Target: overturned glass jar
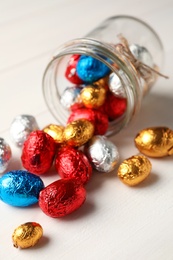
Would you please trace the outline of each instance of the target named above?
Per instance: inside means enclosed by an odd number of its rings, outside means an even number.
[[[46,103],[49,109],[60,125],[66,125],[70,117],[74,119],[82,117],[82,113],[86,109],[97,111],[107,116],[108,120],[108,127],[106,131],[106,135],[111,135],[118,132],[129,123],[139,110],[143,96],[147,94],[152,85],[156,82],[163,63],[163,47],[160,39],[154,30],[146,23],[134,17],[128,16],[115,16],[107,19],[85,37],[69,41],[59,48],[47,66],[43,78],[43,92]],[[81,116],[74,116],[80,114],[81,110]]]

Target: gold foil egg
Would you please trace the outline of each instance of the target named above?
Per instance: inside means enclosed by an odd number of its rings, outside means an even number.
[[[152,166],[148,158],[142,155],[135,155],[137,156],[133,156],[123,161],[120,165],[118,169],[118,176],[123,183],[128,185],[130,186],[134,186],[138,184],[147,178],[148,175],[150,174]]]
[[[87,142],[93,135],[94,131],[94,125],[89,121],[85,119],[78,119],[80,120],[76,120],[68,124],[67,125],[64,130],[63,137],[65,142],[69,145],[76,146],[80,146]]]
[[[104,87],[105,88],[108,84],[109,76],[110,75],[106,76],[102,78],[101,78],[95,82],[94,81],[93,85],[102,88],[100,87]]]
[[[94,83],[96,84],[85,86],[81,92],[79,99],[81,100],[85,107],[89,108],[93,108],[95,109],[99,107],[104,104],[106,97],[106,90],[103,86],[102,88],[102,83],[99,84],[98,82]]]
[[[171,155],[173,154],[173,131],[170,129],[166,127],[153,127],[149,128],[146,128],[139,132],[135,138],[135,144],[139,151],[145,155],[149,156],[150,157],[162,157],[166,156]]]
[[[47,126],[42,130],[51,136],[55,141],[57,143],[63,143],[63,135],[64,127],[62,126],[51,124]]]
[[[16,228],[13,233],[12,236],[13,243],[14,247],[18,248],[19,247],[23,249],[27,248],[32,247],[37,244],[37,243],[42,236],[43,234],[43,230],[41,226],[41,225],[35,222],[28,222],[26,223],[21,225]]]

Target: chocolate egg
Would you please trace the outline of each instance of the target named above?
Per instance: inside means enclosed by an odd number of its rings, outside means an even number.
[[[80,183],[82,184],[86,184],[90,179],[92,174],[92,169],[91,165],[89,161],[82,151],[80,151],[70,146],[64,146],[58,150],[55,161],[55,167],[58,173],[61,177],[62,178],[74,179]]]
[[[127,99],[125,98],[121,98],[116,96],[110,91],[108,91],[106,97],[105,103],[100,108],[100,110],[106,114],[107,114],[109,121],[112,121],[124,115],[126,111],[127,105]]]
[[[78,109],[74,109],[76,110],[72,111],[69,117],[67,122],[69,123],[75,120],[82,119],[86,119],[94,124],[95,132],[94,130],[94,135],[104,135],[106,132],[108,128],[108,118],[107,114],[101,111],[94,109],[84,108],[80,108]]]
[[[39,205],[43,212],[47,215],[51,217],[56,218],[63,217],[71,213],[81,207],[84,202],[85,202],[86,196],[86,191],[83,185],[78,185],[78,183],[71,179],[61,179],[59,180],[54,182],[50,184],[41,191],[39,197]]]
[[[65,76],[68,80],[74,84],[80,84],[84,82],[79,78],[79,77],[76,72],[76,68],[78,61],[80,57],[80,55],[75,54],[71,56],[68,62],[67,67],[65,72]]]
[[[33,131],[29,136],[27,140],[24,142],[22,151],[21,160],[24,167],[26,169],[31,172],[35,174],[42,174],[48,171],[52,165],[52,164],[56,150],[56,144],[53,138],[49,135],[43,131],[39,130],[35,131]]]
[[[64,130],[63,137],[66,144],[73,146],[80,146],[87,142],[93,135],[94,131],[94,125],[89,121],[85,119],[78,119],[80,120],[76,120],[68,124],[67,125]]]
[[[116,73],[111,73],[109,76],[109,78],[108,85],[111,92],[116,96],[122,98],[126,98],[126,94],[122,83],[119,76]],[[121,70],[120,70],[117,72],[121,75],[120,76],[123,76],[124,72]]]
[[[139,151],[144,154],[150,157],[162,157],[166,156],[171,155],[173,154],[173,131],[167,127],[150,127],[152,128],[147,128],[140,131],[135,138],[135,144]]]
[[[100,106],[104,104],[106,97],[106,89],[103,87],[99,87],[96,85],[89,85],[82,89],[79,99],[82,101],[82,102],[84,106],[88,108],[92,108],[96,109],[100,107]]]
[[[10,205],[20,207],[24,207],[29,206],[38,202],[39,193],[44,187],[43,180],[42,182],[41,178],[27,171],[21,170],[13,170],[15,171],[10,171],[3,175],[0,179],[0,199],[4,202]]]
[[[9,146],[3,138],[0,138],[0,173],[3,173],[7,168],[9,164],[12,154],[10,146]]]
[[[10,134],[12,139],[17,146],[22,146],[24,142],[28,137],[31,132],[39,129],[38,125],[35,118],[33,116],[29,115],[18,115],[13,121],[11,124],[10,129]]]
[[[134,186],[145,180],[150,173],[152,167],[150,162],[147,157],[146,157],[142,155],[135,155],[137,156],[133,156],[123,161],[120,165],[118,169],[118,176],[123,183],[128,185],[130,186]]]
[[[57,125],[53,124],[49,124],[48,126],[44,127],[43,131],[48,134],[53,138],[56,143],[63,143],[63,135],[64,127],[62,126]]]
[[[43,235],[43,229],[41,225],[35,222],[28,222],[26,223],[21,225],[17,227],[14,231],[12,235],[13,246],[17,248],[19,247],[22,249],[23,249],[35,246]]]
[[[87,143],[84,149],[85,153],[95,169],[101,172],[110,172],[114,170],[118,162],[119,158],[119,153],[117,147],[110,141],[104,136],[96,135]]]
[[[76,68],[77,75],[78,75],[80,79],[81,79],[86,83],[92,83],[97,80],[106,76],[110,71],[110,69],[102,62],[90,56],[82,55],[81,56],[78,61]],[[102,58],[104,58],[103,56]]]
[[[68,109],[72,106],[77,102],[79,101],[77,100],[82,88],[78,86],[73,86],[71,87],[67,87],[62,94],[60,98],[60,101],[63,107],[67,109]]]

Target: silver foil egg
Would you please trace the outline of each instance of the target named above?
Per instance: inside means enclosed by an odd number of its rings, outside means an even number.
[[[117,148],[112,142],[108,140],[105,136],[95,135],[87,144],[84,149],[85,153],[95,169],[101,172],[110,172],[114,170],[119,160],[119,153]]]
[[[67,87],[62,94],[60,98],[61,105],[65,108],[68,109],[77,102],[77,99],[79,95],[82,88],[81,88],[77,86],[72,86],[74,87]]]
[[[10,147],[3,138],[0,138],[0,173],[3,173],[7,168],[12,155],[11,149]]]
[[[24,142],[28,137],[31,132],[39,129],[38,125],[34,117],[30,115],[19,115],[12,121],[10,129],[10,134],[12,139],[17,146],[22,146]]]
[[[153,59],[149,51],[144,47],[137,44],[131,44],[129,47],[131,52],[135,58],[145,64],[150,67],[153,67],[154,66],[153,61]]]
[[[126,96],[126,94],[121,81],[120,78],[117,74],[112,72],[109,76],[108,85],[111,92],[116,96],[121,98],[125,98]],[[124,72],[121,70],[120,69],[118,73],[120,74],[120,76],[124,76],[123,75]]]

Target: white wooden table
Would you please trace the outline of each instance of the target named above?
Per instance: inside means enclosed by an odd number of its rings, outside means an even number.
[[[143,102],[142,109],[136,120],[126,129],[110,139],[118,146],[122,160],[138,152],[134,145],[134,137],[141,128],[164,125],[173,129],[173,39],[173,0],[167,0],[123,0],[119,1],[109,0],[105,1],[93,0],[82,1],[78,0],[33,0],[29,1],[15,0],[0,0],[0,135],[11,145],[13,156],[8,170],[21,169],[20,156],[21,150],[12,143],[9,133],[9,128],[12,121],[18,114],[29,114],[34,115],[41,129],[49,123],[56,123],[47,108],[43,98],[41,82],[44,70],[52,54],[60,44],[77,37],[81,37],[99,24],[103,20],[113,15],[126,14],[138,17],[150,24],[158,33],[162,39],[165,50],[165,62],[163,72],[170,76],[170,80],[160,79]],[[159,159],[151,159],[153,168],[151,177],[142,184],[135,188],[130,188],[122,184],[116,177],[116,173],[96,175],[87,186],[88,194],[86,204],[79,210],[64,219],[53,219],[46,216],[37,206],[26,208],[15,208],[0,202],[0,259],[10,260],[49,259],[67,260],[71,259],[96,260],[173,260],[173,157]],[[14,229],[19,225],[29,221],[39,222],[44,228],[44,236],[37,246],[31,249],[21,250],[13,247],[11,237]],[[55,173],[43,176],[43,180],[46,185],[59,178]]]

